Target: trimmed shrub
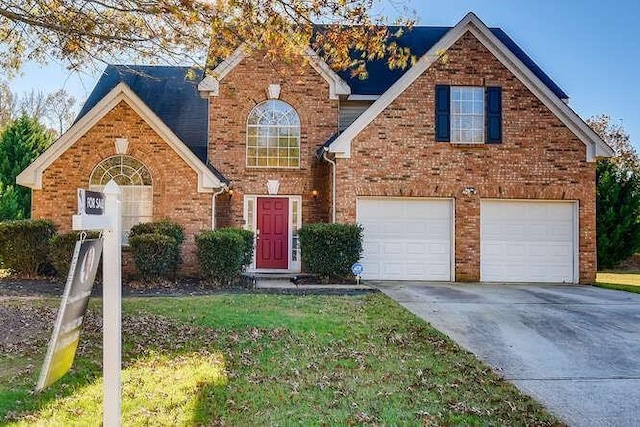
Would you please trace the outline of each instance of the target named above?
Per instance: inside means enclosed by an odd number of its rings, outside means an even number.
[[[202,277],[207,281],[217,286],[229,286],[233,284],[236,279],[240,277],[243,265],[246,259],[246,243],[241,234],[237,232],[237,229],[220,229],[218,230],[206,231],[195,237],[197,249],[197,257]]]
[[[298,232],[300,241],[302,259],[308,272],[316,274],[326,281],[331,279],[350,275],[350,267],[361,258],[362,250],[362,226],[355,224],[338,224],[316,223],[304,225]]]
[[[172,221],[165,219],[157,221],[136,224],[131,228],[129,236],[129,242],[132,237],[149,234],[157,234],[173,238],[175,242],[173,252],[173,256],[169,268],[168,273],[175,275],[177,271],[178,267],[181,262],[181,246],[184,240],[184,230],[180,225]],[[142,272],[139,268],[140,273],[142,274]],[[135,258],[135,251],[134,253],[134,260]]]
[[[184,231],[181,225],[167,219],[163,219],[158,221],[141,223],[137,224],[132,227],[129,235],[130,237],[143,234],[159,234],[172,237],[179,246],[184,242]]]
[[[131,249],[136,267],[144,282],[151,282],[168,277],[175,265],[177,243],[173,237],[160,234],[140,234],[129,237],[129,245]]]
[[[17,220],[13,221],[0,222],[0,257],[3,261],[3,267],[9,269],[14,274],[27,277],[35,277],[46,265],[49,247],[49,240],[56,232],[57,227],[52,221],[46,220]]]
[[[49,253],[48,260],[55,269],[57,278],[60,280],[64,280],[67,278],[76,242],[79,240],[79,231],[73,231],[75,232],[63,233],[55,235],[49,240]],[[86,239],[96,239],[99,237],[100,233],[96,231],[88,231]],[[100,268],[96,277],[100,277],[101,266]]]
[[[222,228],[218,230],[221,231],[234,233],[240,236],[243,242],[243,257],[242,266],[245,267],[251,264],[253,259],[254,243],[254,234],[252,231],[238,228]]]

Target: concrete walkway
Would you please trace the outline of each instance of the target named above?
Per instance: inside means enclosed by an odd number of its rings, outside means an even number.
[[[640,426],[640,295],[586,286],[547,285],[431,284],[421,284],[406,282],[381,282],[374,284],[383,292],[472,352],[524,392],[532,396],[569,425],[582,426]]]

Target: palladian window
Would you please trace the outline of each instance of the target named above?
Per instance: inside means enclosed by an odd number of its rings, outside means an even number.
[[[278,100],[269,100],[259,104],[250,112],[247,123],[247,167],[297,168],[300,166],[300,122],[298,114],[289,104]]]
[[[147,167],[140,161],[130,156],[124,155],[118,155],[108,158],[99,163],[94,169],[90,178],[90,189],[96,191],[102,191],[105,185],[112,179],[120,186],[121,194],[123,243],[127,244],[127,237],[132,226],[142,222],[152,221],[153,215],[153,196],[152,177]]]

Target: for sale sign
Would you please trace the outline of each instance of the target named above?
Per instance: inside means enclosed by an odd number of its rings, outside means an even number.
[[[101,192],[93,191],[82,189],[78,189],[78,214],[81,215],[85,214],[90,215],[104,215],[105,200],[105,195]]]
[[[102,251],[102,239],[77,241],[60,308],[54,328],[36,390],[40,391],[57,381],[67,373],[72,366],[78,344],[83,321],[86,312]]]

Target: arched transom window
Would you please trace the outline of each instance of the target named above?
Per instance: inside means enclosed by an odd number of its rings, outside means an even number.
[[[300,167],[300,122],[298,114],[289,104],[278,100],[268,100],[257,105],[249,114],[247,125],[247,167],[265,167],[296,168]]]
[[[147,167],[140,161],[130,156],[122,155],[116,155],[100,162],[94,169],[90,178],[90,190],[101,191],[108,182],[113,179],[120,186],[121,194],[123,243],[127,243],[127,237],[132,226],[139,223],[151,221],[153,217],[153,196],[152,177]]]

